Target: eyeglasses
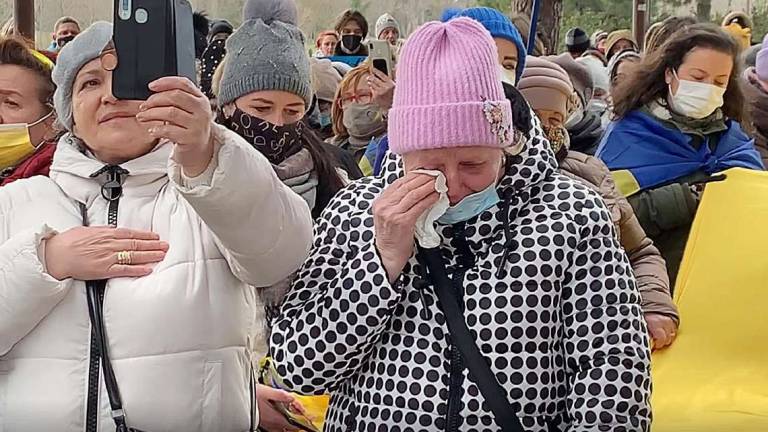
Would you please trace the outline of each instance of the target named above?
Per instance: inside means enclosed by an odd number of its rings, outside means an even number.
[[[373,95],[370,93],[358,93],[347,97],[343,97],[340,102],[342,109],[352,104],[367,104],[371,103],[373,99]]]

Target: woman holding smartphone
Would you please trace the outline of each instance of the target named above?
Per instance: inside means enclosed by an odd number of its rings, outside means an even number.
[[[307,254],[311,237],[311,216],[307,204],[278,179],[267,160],[238,135],[213,123],[209,100],[186,78],[166,77],[149,84],[154,94],[146,101],[117,100],[112,93],[112,73],[102,60],[111,57],[112,24],[98,22],[62,49],[52,77],[58,88],[53,99],[59,122],[68,132],[59,140],[49,178],[37,177],[17,181],[0,189],[0,377],[0,429],[26,431],[54,430],[72,432],[111,430],[119,423],[145,431],[246,431],[258,424],[249,342],[258,303],[254,287],[270,286],[293,272]],[[116,390],[104,385],[106,381],[116,381]],[[123,404],[115,408],[118,393]]]

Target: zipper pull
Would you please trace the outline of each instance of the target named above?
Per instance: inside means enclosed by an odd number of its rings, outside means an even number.
[[[422,309],[420,313],[421,317],[426,321],[432,320],[432,315],[431,311],[428,306],[425,295],[425,292],[429,285],[424,279],[420,278],[416,278],[414,281],[414,288],[418,290],[421,304],[422,304]]]
[[[101,194],[104,199],[110,202],[117,201],[122,195],[122,186],[124,179],[124,176],[130,173],[125,169],[116,165],[107,165],[90,176],[91,178],[95,178],[105,173],[106,173],[106,180],[101,187]]]

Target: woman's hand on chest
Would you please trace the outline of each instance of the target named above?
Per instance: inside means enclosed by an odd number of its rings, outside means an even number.
[[[124,277],[141,277],[152,273],[152,265],[161,261],[165,258],[169,245],[161,240],[156,233],[120,228],[98,227],[76,227],[55,235],[46,241],[44,258],[49,275],[58,280],[70,278],[84,281]]]

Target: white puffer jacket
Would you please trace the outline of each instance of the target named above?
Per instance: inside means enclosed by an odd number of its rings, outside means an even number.
[[[166,257],[147,278],[109,280],[104,301],[105,326],[111,355],[129,426],[149,432],[172,431],[247,431],[250,423],[249,348],[258,306],[253,286],[270,286],[294,271],[308,254],[312,222],[307,204],[279,180],[267,160],[235,134],[217,126],[214,130],[218,150],[207,172],[194,180],[181,179],[181,168],[169,160],[173,146],[163,144],[147,155],[120,165],[130,173],[125,177],[117,214],[117,226],[155,232],[171,245]],[[103,380],[99,378],[98,408],[86,425],[88,392],[95,380],[89,377],[91,333],[84,282],[71,280],[57,281],[45,273],[39,246],[52,229],[60,232],[82,224],[78,201],[86,204],[90,225],[108,225],[109,205],[100,192],[106,176],[90,177],[105,165],[82,153],[74,140],[65,138],[59,144],[49,178],[38,177],[14,183],[0,190],[0,432],[70,431],[74,432],[114,430]]]

